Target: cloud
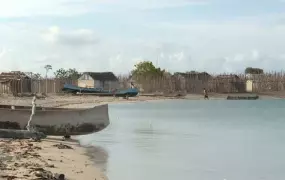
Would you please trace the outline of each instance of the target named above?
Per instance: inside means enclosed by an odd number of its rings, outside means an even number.
[[[63,16],[69,16],[76,15],[89,12],[93,10],[96,10],[96,7],[92,7],[88,6],[88,4],[85,5],[81,3],[76,3],[78,4],[74,3],[80,1],[72,0],[40,0],[42,1],[34,0],[24,0],[26,1],[18,0],[10,0],[8,1],[3,1],[1,2],[0,11],[0,17],[24,17],[29,16],[29,17],[41,15]]]
[[[0,23],[0,47],[6,47],[0,53],[1,69],[9,69],[38,72],[44,72],[44,64],[52,64],[54,70],[60,68],[76,68],[80,71],[113,71],[117,73],[129,73],[137,61],[149,60],[161,67],[172,72],[179,71],[189,71],[193,70],[213,72],[243,72],[245,67],[250,66],[264,68],[268,70],[276,70],[285,65],[285,53],[283,48],[285,44],[285,33],[284,14],[272,14],[268,16],[262,15],[257,16],[214,20],[187,20],[187,13],[182,21],[161,21],[154,23],[148,18],[142,18],[136,14],[129,15],[127,20],[113,15],[102,15],[99,20],[94,20],[92,16],[82,19],[78,14],[89,12],[97,12],[96,8],[101,7],[105,10],[160,8],[190,4],[195,4],[194,1],[178,0],[179,1],[161,0],[154,1],[150,4],[142,0],[136,1],[122,0],[118,1],[82,0],[35,1],[27,0],[22,7],[12,7],[13,3],[24,3],[20,1],[12,0],[5,5],[0,7],[0,17],[27,16],[38,16],[39,20],[26,22],[24,18],[20,23],[11,22]],[[60,17],[61,21],[54,22],[57,18],[46,18],[42,19],[41,15],[47,15],[74,16],[75,18]],[[12,6],[11,12],[4,10]],[[89,23],[87,24],[80,23],[85,20]],[[47,20],[53,23],[47,23],[43,20]],[[145,11],[146,15],[151,12]],[[118,18],[122,22],[117,22]],[[6,50],[14,49],[10,52]]]
[[[2,48],[0,52],[0,60],[7,52],[6,48]]]
[[[42,36],[44,40],[51,43],[72,46],[80,46],[93,45],[99,43],[99,39],[97,35],[94,32],[94,31],[87,29],[79,29],[72,31],[64,31],[60,30],[60,28],[56,26],[54,26],[49,28],[43,32]]]
[[[11,0],[7,1],[2,1],[0,8],[0,17],[24,17],[47,16],[72,16],[94,12],[105,12],[122,11],[134,9],[140,9],[159,8],[177,6],[204,4],[206,3],[205,0],[178,0],[174,1],[170,0],[159,0],[151,1],[139,0],[135,1],[129,0],[39,0]]]

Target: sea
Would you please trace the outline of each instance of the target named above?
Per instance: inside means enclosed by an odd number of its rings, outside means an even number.
[[[110,180],[285,180],[285,100],[277,100],[234,101],[226,100],[164,100],[166,101],[114,104],[109,106],[110,126],[98,133],[80,137],[81,144],[92,146],[90,153],[96,165],[103,170]]]

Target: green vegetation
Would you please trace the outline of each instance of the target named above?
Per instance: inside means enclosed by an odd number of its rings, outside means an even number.
[[[54,74],[56,78],[67,79],[71,79],[75,80],[78,79],[81,75],[75,68],[71,68],[67,70],[63,68],[61,68],[59,69],[54,72]]]
[[[245,70],[245,74],[263,74],[264,73],[263,69],[257,68],[247,67]]]
[[[134,77],[148,77],[146,76],[152,77],[156,77],[163,76],[165,72],[165,70],[161,70],[161,68],[159,68],[155,67],[151,61],[143,61],[138,63],[133,67],[135,67],[131,74]]]

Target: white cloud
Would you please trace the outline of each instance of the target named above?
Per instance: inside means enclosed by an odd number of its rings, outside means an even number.
[[[72,31],[62,31],[59,27],[55,26],[48,28],[48,30],[44,31],[42,35],[43,39],[48,42],[56,44],[68,45],[77,46],[81,46],[97,44],[99,42],[99,38],[98,37],[94,32],[94,31],[87,29],[79,29]]]
[[[241,29],[235,29],[238,25],[232,27],[227,24],[215,25],[202,24],[198,26],[208,29],[208,34],[194,25],[194,28],[185,29],[165,28],[165,31],[171,31],[173,35],[173,39],[165,43],[163,35],[160,39],[153,40],[146,38],[142,40],[132,39],[127,40],[123,38],[115,40],[100,36],[91,29],[74,29],[68,30],[55,26],[47,28],[43,31],[38,27],[32,27],[17,35],[17,25],[12,32],[11,29],[4,30],[0,28],[0,35],[7,43],[5,47],[15,49],[13,52],[5,53],[5,49],[1,51],[0,64],[7,69],[44,72],[43,66],[46,64],[53,64],[53,69],[62,68],[76,68],[82,71],[113,71],[117,73],[127,73],[132,69],[134,64],[142,60],[152,60],[155,65],[158,57],[158,65],[172,72],[196,70],[213,72],[236,71],[241,71],[248,66],[259,67],[267,69],[278,69],[284,65],[285,67],[285,54],[282,47],[285,47],[285,32],[282,27],[262,28],[252,25],[252,30],[248,31]],[[179,39],[181,35],[184,39]],[[230,32],[224,32],[225,29]],[[191,35],[197,38],[189,37]]]
[[[129,9],[139,9],[160,8],[172,6],[179,6],[195,4],[206,4],[205,0],[178,0],[174,1],[170,0],[156,0],[152,1],[138,0],[135,1],[131,0],[8,0],[0,0],[0,17],[12,17],[35,16],[39,15],[58,16],[72,16],[85,13],[92,12],[102,12],[106,11],[110,12],[115,11],[123,11]]]
[[[34,23],[0,23],[0,47],[6,47],[0,50],[0,61],[2,69],[44,72],[43,65],[52,64],[54,68],[76,68],[82,71],[113,71],[117,73],[126,73],[130,71],[135,63],[142,60],[151,60],[155,65],[157,61],[159,66],[170,71],[188,71],[195,70],[216,72],[231,71],[241,71],[248,66],[264,68],[270,70],[285,67],[285,25],[280,21],[285,16],[276,14],[268,17],[259,17],[241,18],[233,20],[216,22],[202,21],[178,23],[162,23],[150,24],[146,18],[140,23],[146,26],[137,27],[142,30],[137,33],[138,37],[133,38],[120,31],[108,36],[110,34],[91,28],[68,28],[64,23],[49,27]],[[116,4],[130,8],[155,8],[180,5],[185,5],[186,0],[172,1],[168,0],[164,1],[160,0],[153,1],[149,7],[147,1],[141,0],[137,1],[119,0],[121,1],[85,0],[86,4],[82,4],[83,1],[77,0],[40,1],[28,0],[24,2],[15,0],[10,0],[0,5],[0,17],[44,15],[74,15],[95,10],[98,6],[92,6],[92,2],[106,6]],[[116,27],[110,26],[109,28],[116,32]],[[8,49],[14,49],[10,53]],[[92,18],[89,23],[93,23]]]
[[[0,60],[7,52],[6,48],[2,48],[0,52]]]

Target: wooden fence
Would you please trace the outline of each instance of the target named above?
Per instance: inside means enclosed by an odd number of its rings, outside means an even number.
[[[153,93],[157,92],[164,93],[174,93],[178,92],[189,93],[202,93],[205,87],[209,92],[220,93],[244,93],[247,89],[248,81],[252,81],[252,92],[262,92],[285,91],[285,72],[276,72],[274,73],[269,73],[258,75],[247,76],[244,74],[239,74],[235,75],[231,74],[217,74],[193,76],[194,75],[172,75],[168,74],[161,77],[141,77],[130,81],[129,76],[119,76],[120,88],[129,88],[131,81],[144,93]],[[0,82],[0,94],[27,93],[61,93],[64,83],[77,85],[77,80],[65,79],[49,79],[47,80],[43,79],[39,80],[31,79],[23,79],[19,80],[12,80],[4,82]]]
[[[63,86],[66,82],[68,84],[72,84],[76,85],[77,84],[77,80],[65,79],[42,79],[38,80],[34,79],[20,79],[18,80],[9,80],[5,82],[1,82],[0,85],[0,94],[10,94],[29,93],[61,93],[62,91]]]
[[[141,77],[135,81],[137,85],[143,92],[148,93],[160,92],[167,93],[179,92],[192,93],[202,93],[205,87],[209,92],[218,93],[243,93],[247,92],[248,81],[252,81],[252,92],[264,92],[285,91],[285,72],[275,72],[273,73],[267,73],[260,75],[231,74],[213,74],[205,76],[192,76],[194,75],[185,76],[165,75],[167,76],[153,78],[149,77]],[[132,81],[125,78],[121,78],[125,81],[123,84],[128,84],[126,81],[128,82]]]

